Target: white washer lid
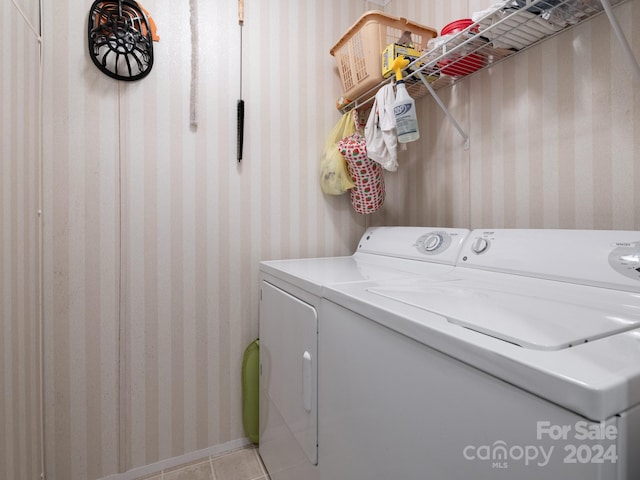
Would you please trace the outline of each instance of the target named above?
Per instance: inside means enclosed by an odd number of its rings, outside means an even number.
[[[528,349],[549,350],[559,350],[640,327],[640,305],[637,294],[621,291],[540,279],[486,272],[471,272],[466,276],[456,272],[450,281],[438,282],[424,280],[368,289],[372,293],[399,301],[442,316],[452,323]]]
[[[386,289],[393,284],[415,285],[416,281],[407,279],[385,282],[349,283],[324,287],[325,299],[447,355],[595,421],[603,421],[640,403],[640,328],[605,337],[569,348],[554,350],[525,348],[453,323],[442,316],[412,305],[373,293],[374,289]],[[453,277],[455,271],[445,277]]]

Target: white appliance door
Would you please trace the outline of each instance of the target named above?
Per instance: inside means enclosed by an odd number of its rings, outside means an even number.
[[[260,355],[261,365],[260,388],[260,450],[273,478],[275,471],[286,470],[292,467],[281,463],[289,459],[294,463],[300,462],[294,452],[302,450],[310,463],[317,466],[317,313],[314,307],[265,281],[261,282],[260,323]],[[269,458],[273,458],[277,464],[269,465]]]

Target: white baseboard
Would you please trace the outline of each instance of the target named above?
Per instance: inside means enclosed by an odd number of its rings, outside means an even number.
[[[219,455],[235,449],[243,447],[251,443],[248,438],[242,438],[219,445],[214,446],[157,462],[152,464],[134,468],[126,472],[103,477],[101,480],[134,480],[139,477],[159,473],[163,470],[175,467],[184,464],[190,463],[213,456]]]

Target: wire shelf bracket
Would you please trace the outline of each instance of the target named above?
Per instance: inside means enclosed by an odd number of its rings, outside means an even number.
[[[470,146],[470,140],[469,136],[462,128],[451,113],[446,106],[442,101],[436,92],[426,79],[421,71],[417,71],[417,75],[433,98],[452,124],[464,139],[464,150],[469,150]]]
[[[640,67],[636,58],[624,33],[621,28],[617,18],[614,13],[609,0],[600,0],[602,5],[611,25],[613,31],[630,65],[632,72],[635,76],[637,81],[640,82]]]

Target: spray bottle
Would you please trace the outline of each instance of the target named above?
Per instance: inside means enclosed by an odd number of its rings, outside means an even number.
[[[408,93],[402,75],[402,70],[409,64],[409,60],[400,54],[393,62],[392,67],[396,75],[396,99],[394,105],[394,112],[396,123],[398,142],[402,143],[406,143],[418,140],[420,136],[418,126],[416,115],[415,102]]]

